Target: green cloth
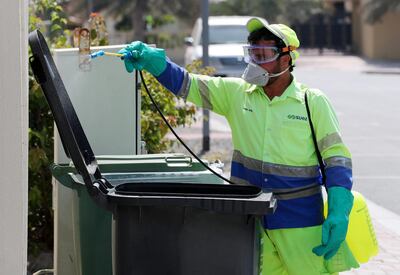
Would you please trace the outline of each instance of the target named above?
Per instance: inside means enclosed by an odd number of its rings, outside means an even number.
[[[232,141],[235,150],[239,151],[249,158],[286,167],[290,166],[298,172],[300,167],[318,165],[318,161],[315,155],[315,147],[312,141],[310,128],[307,119],[306,109],[304,103],[304,93],[308,91],[308,99],[311,107],[312,120],[316,129],[316,134],[324,160],[335,157],[343,157],[351,160],[351,155],[348,149],[342,141],[338,121],[333,108],[326,96],[320,91],[316,89],[310,89],[306,86],[296,81],[295,77],[282,95],[271,100],[267,97],[262,87],[252,85],[239,78],[228,78],[212,77],[194,74],[190,74],[191,80],[188,95],[184,99],[198,106],[212,111],[226,117],[232,131]],[[280,174],[284,176],[293,176],[293,174]]]
[[[322,244],[318,246],[313,249],[314,253],[321,257],[323,254],[325,259],[329,259],[333,257],[338,250],[341,244],[346,238],[347,231],[348,227],[349,219],[350,212],[352,208],[354,199],[351,191],[343,187],[332,187],[328,189],[328,215],[326,220],[324,221],[322,229]]]
[[[130,74],[134,69],[139,70],[145,70],[154,76],[158,76],[165,70],[166,66],[166,55],[164,49],[155,48],[148,45],[140,41],[134,41],[123,49],[118,52],[124,55],[124,61],[126,69]]]
[[[359,267],[359,265],[350,251],[346,242],[343,242],[335,256],[329,260],[324,260],[324,258],[316,255],[312,252],[313,247],[319,244],[321,240],[321,236],[322,226],[314,226],[312,227],[268,230],[263,231],[261,242],[262,250],[261,260],[262,274],[269,275],[303,275],[336,274],[343,271]]]

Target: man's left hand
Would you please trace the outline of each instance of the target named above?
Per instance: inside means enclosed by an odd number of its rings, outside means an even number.
[[[349,216],[353,203],[354,198],[350,191],[343,187],[332,187],[328,189],[328,216],[322,226],[322,244],[314,248],[313,251],[317,256],[324,256],[324,259],[328,260],[336,254],[346,237],[348,226]]]

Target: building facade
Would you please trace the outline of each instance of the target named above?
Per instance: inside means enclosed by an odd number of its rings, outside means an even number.
[[[400,10],[391,10],[385,13],[380,19],[373,23],[367,23],[367,16],[368,10],[366,6],[369,0],[351,0],[352,18],[353,48],[356,53],[364,57],[371,59],[400,60],[400,47],[398,46],[400,43]]]

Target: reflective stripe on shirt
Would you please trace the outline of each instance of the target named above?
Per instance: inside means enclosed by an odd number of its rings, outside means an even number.
[[[247,168],[260,172],[268,174],[274,174],[279,176],[294,177],[317,177],[319,174],[318,170],[318,166],[315,165],[311,166],[294,166],[271,163],[265,162],[248,157],[245,156],[239,151],[235,149],[232,157],[232,161],[234,161],[244,165]]]
[[[187,97],[189,93],[190,83],[191,85],[191,79],[188,72],[185,69],[184,73],[184,77],[182,83],[182,85],[180,89],[176,95],[186,100]]]
[[[330,147],[336,144],[338,144],[342,143],[342,140],[340,136],[337,132],[335,132],[330,134],[318,141],[318,147],[321,152]]]
[[[326,165],[326,168],[334,167],[336,166],[340,166],[345,167],[349,169],[352,169],[352,161],[350,158],[342,157],[331,157],[329,158],[324,160]]]

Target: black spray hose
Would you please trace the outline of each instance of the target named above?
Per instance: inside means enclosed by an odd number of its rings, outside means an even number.
[[[236,184],[224,177],[219,174],[212,169],[199,158],[184,142],[174,130],[165,117],[153,98],[148,89],[143,76],[142,71],[139,71],[142,81],[144,87],[151,101],[155,107],[158,112],[161,116],[163,120],[166,124],[173,134],[178,140],[194,158],[202,164],[205,168],[224,181],[228,182],[230,184]]]

